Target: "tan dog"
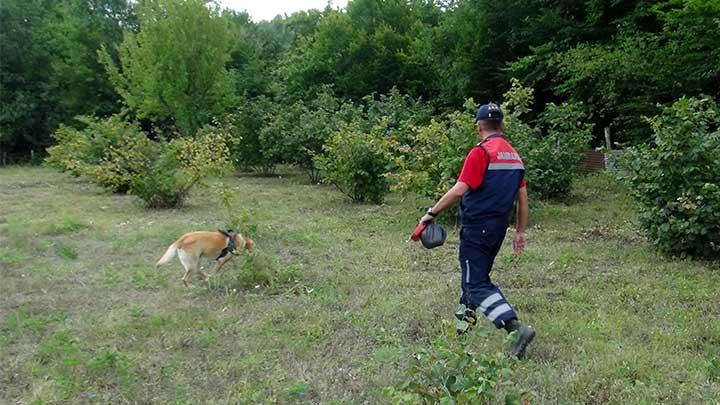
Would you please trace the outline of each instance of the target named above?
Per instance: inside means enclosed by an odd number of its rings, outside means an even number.
[[[214,273],[219,273],[223,266],[235,255],[235,251],[244,249],[252,252],[255,243],[250,239],[244,238],[241,234],[230,231],[205,232],[207,231],[190,232],[183,235],[176,241],[170,245],[165,253],[155,265],[159,267],[169,262],[176,254],[186,270],[183,279],[184,286],[188,288],[188,278],[192,271],[196,273],[199,279],[208,285],[208,275],[201,271],[199,264],[201,257],[208,256],[215,260]]]

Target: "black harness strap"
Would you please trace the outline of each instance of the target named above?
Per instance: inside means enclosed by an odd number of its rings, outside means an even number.
[[[236,240],[237,234],[233,231],[229,229],[227,232],[222,230],[217,230],[222,234],[228,238],[228,242],[226,246],[214,260],[218,260],[224,257],[228,254],[233,254],[236,249]]]

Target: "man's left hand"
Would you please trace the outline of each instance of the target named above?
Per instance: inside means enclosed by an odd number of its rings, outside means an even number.
[[[428,214],[426,214],[421,218],[419,223],[427,223],[431,222],[435,220],[435,217],[432,216]]]

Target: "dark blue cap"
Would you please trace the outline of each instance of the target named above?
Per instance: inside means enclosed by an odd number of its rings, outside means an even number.
[[[487,104],[481,105],[477,111],[475,118],[475,122],[487,120],[492,120],[501,121],[503,118],[503,113],[499,105],[491,102]]]

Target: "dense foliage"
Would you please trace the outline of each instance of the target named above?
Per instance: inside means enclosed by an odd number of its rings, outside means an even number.
[[[394,150],[392,158],[398,170],[393,174],[396,180],[395,189],[414,192],[431,197],[439,196],[452,186],[456,180],[468,152],[478,141],[472,118],[475,106],[471,99],[467,101],[465,110],[451,113],[438,119],[434,119],[426,125],[411,127],[412,131],[409,139],[404,143],[402,139],[392,138],[389,141]]]
[[[646,142],[652,129],[642,117],[659,113],[658,103],[666,105],[683,96],[709,95],[717,101],[720,91],[720,3],[706,0],[623,1],[587,0],[572,2],[463,0],[446,2],[422,0],[351,0],[345,10],[332,9],[304,11],[269,21],[252,22],[246,13],[224,10],[200,0],[59,0],[7,0],[0,3],[0,149],[11,158],[27,157],[30,151],[40,152],[51,143],[50,135],[61,123],[72,124],[74,115],[109,115],[120,110],[120,99],[141,122],[144,129],[173,127],[186,136],[237,106],[234,97],[243,96],[252,104],[261,96],[284,109],[297,102],[308,106],[328,84],[338,99],[357,101],[372,93],[385,94],[392,89],[429,102],[435,112],[460,109],[468,97],[480,102],[500,99],[514,76],[537,90],[526,120],[535,121],[547,102],[579,104],[594,127],[594,145],[602,143],[603,128],[611,127],[616,141]]]
[[[74,116],[92,114],[106,116],[119,110],[116,95],[101,64],[97,60],[96,52],[102,46],[107,46],[113,58],[116,53],[111,49],[121,40],[123,31],[135,31],[134,15],[127,0],[65,0],[61,1],[33,0],[27,1],[10,0],[0,2],[0,154],[9,159],[27,158],[31,152],[40,153],[52,143],[50,135],[62,123],[71,124]]]
[[[168,141],[153,141],[142,132],[138,124],[126,121],[121,116],[115,115],[103,120],[86,117],[79,118],[85,125],[83,131],[63,126],[53,135],[59,144],[49,148],[47,162],[54,167],[87,177],[109,191],[117,193],[129,193],[140,197],[148,207],[163,208],[181,206],[191,188],[210,176],[221,176],[230,170],[230,146],[232,142],[229,129],[219,124],[215,127],[206,126],[200,129],[196,137],[183,137]]]
[[[127,105],[138,117],[161,122],[169,120],[185,135],[191,135],[215,116],[221,115],[232,103],[233,87],[232,75],[224,66],[230,59],[230,33],[227,20],[220,17],[217,7],[208,7],[203,0],[170,1],[144,0],[138,8],[140,29],[139,33],[127,33],[119,49],[119,67],[104,47],[100,52],[100,58],[105,65],[112,83]]]
[[[61,170],[70,172],[75,175],[85,175],[95,179],[102,186],[113,192],[128,192],[130,185],[130,179],[135,172],[132,168],[137,164],[133,160],[135,156],[123,156],[124,152],[134,150],[149,141],[136,123],[128,122],[122,117],[118,115],[114,115],[106,119],[100,119],[86,116],[77,118],[85,127],[81,130],[63,125],[52,135],[58,144],[48,148],[47,163]]]
[[[525,177],[528,182],[528,191],[534,196],[545,198],[558,198],[567,196],[571,188],[573,178],[578,174],[579,168],[592,136],[592,124],[587,123],[586,116],[579,105],[564,103],[560,105],[548,103],[540,114],[535,127],[523,121],[523,114],[529,111],[533,93],[532,89],[522,87],[518,81],[513,80],[512,88],[506,95],[505,108],[508,114],[507,121],[507,134],[516,149],[520,151],[525,165]]]
[[[381,203],[389,190],[389,185],[385,176],[387,169],[387,162],[383,148],[383,141],[382,134],[386,128],[386,123],[382,122],[372,127],[369,134],[362,131],[356,123],[345,125],[333,136],[325,146],[325,155],[316,155],[315,162],[323,175],[324,181],[335,186],[355,202],[364,202]]]
[[[578,105],[566,103],[558,106],[552,103],[547,104],[534,124],[530,124],[525,118],[532,104],[533,90],[522,86],[517,80],[513,80],[511,89],[505,94],[504,108],[506,112],[506,137],[521,153],[525,166],[525,175],[530,193],[535,197],[546,198],[557,198],[566,196],[578,171],[579,166],[592,136],[592,125],[587,123],[585,115]],[[390,157],[397,169],[388,174],[394,181],[394,188],[414,192],[435,198],[439,197],[454,184],[468,152],[479,140],[474,128],[472,119],[476,106],[471,98],[465,102],[464,111],[456,111],[437,118],[425,125],[411,125],[411,136],[405,139],[389,138],[392,153]]]
[[[113,191],[149,196],[161,189],[166,196],[149,205],[175,205],[190,187],[175,184],[182,144],[205,149],[206,133],[222,133],[229,137],[214,149],[227,150],[234,166],[271,175],[280,164],[293,164],[307,173],[311,181],[335,184],[354,200],[379,202],[391,188],[437,197],[455,180],[464,156],[476,141],[470,112],[480,103],[505,100],[507,135],[524,159],[531,198],[555,198],[567,195],[585,149],[602,144],[605,129],[622,145],[659,143],[658,136],[681,125],[664,118],[649,119],[680,98],[704,95],[706,104],[720,99],[720,3],[708,0],[583,0],[575,2],[456,0],[351,0],[345,9],[310,10],[255,23],[245,12],[222,10],[217,3],[200,0],[30,0],[0,1],[0,158],[12,161],[49,148],[49,163],[78,175],[89,176]],[[690,190],[677,185],[674,199],[701,196],[711,212],[720,211],[710,189]],[[126,162],[135,154],[148,161],[142,170]],[[652,153],[640,146],[635,152],[637,166]],[[663,233],[674,216],[654,217]],[[697,146],[697,153],[712,153],[704,148],[715,146],[706,142]]]
[[[658,248],[671,254],[683,256],[716,257],[720,255],[720,182],[720,106],[710,98],[694,99],[683,98],[664,110],[662,115],[649,120],[653,130],[652,144],[643,144],[631,149],[624,162],[631,174],[628,179],[631,192],[639,204],[641,225]]]
[[[443,321],[441,332],[428,345],[413,355],[413,360],[403,384],[398,387],[386,387],[383,393],[395,404],[415,404],[422,403],[445,404],[455,404],[491,403],[498,400],[496,391],[503,384],[508,385],[512,375],[511,360],[501,352],[493,355],[476,351],[462,337],[458,337],[454,325]],[[520,403],[518,394],[509,393],[504,396],[504,403],[509,404]],[[478,330],[473,333],[483,334],[488,332]]]

